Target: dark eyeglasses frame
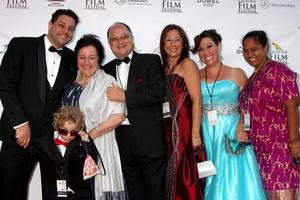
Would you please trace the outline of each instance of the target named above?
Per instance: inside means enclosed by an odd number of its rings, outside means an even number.
[[[68,134],[69,132],[71,136],[76,136],[77,135],[79,131],[70,131],[70,132],[66,130],[58,128],[57,130],[60,135],[64,135],[64,136]]]

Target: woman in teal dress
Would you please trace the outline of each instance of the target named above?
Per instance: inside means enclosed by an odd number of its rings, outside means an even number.
[[[204,68],[200,70],[202,99],[202,125],[203,137],[207,155],[207,159],[212,161],[216,168],[216,175],[208,177],[206,179],[205,191],[204,198],[216,200],[226,199],[235,200],[239,199],[248,200],[255,200],[266,199],[260,177],[256,160],[251,143],[239,143],[236,137],[236,133],[243,130],[243,124],[239,123],[240,113],[239,115],[238,99],[239,93],[243,86],[247,82],[247,78],[243,70],[239,68],[233,68],[222,64],[220,57],[221,45],[221,36],[214,30],[205,30],[194,38],[195,45],[193,52],[198,54],[201,62],[205,64]]]

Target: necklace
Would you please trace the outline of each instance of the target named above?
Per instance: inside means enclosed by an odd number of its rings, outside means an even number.
[[[205,66],[205,81],[207,90],[210,97],[211,106],[213,102],[212,101],[213,93],[215,84],[218,79],[219,75],[220,75],[221,69],[223,65],[222,62],[221,62],[219,70],[217,75],[213,83],[211,94],[207,84],[207,70]]]
[[[90,78],[83,78],[81,74],[80,75],[77,82],[79,82],[77,83],[81,85],[84,86],[89,82]]]
[[[263,68],[264,68],[265,65],[269,59],[267,56],[265,60],[257,69],[254,69],[254,72],[257,73]]]

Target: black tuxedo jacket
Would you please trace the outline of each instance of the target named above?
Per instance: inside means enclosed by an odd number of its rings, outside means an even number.
[[[15,131],[12,127],[28,121],[31,128],[31,139],[33,140],[51,129],[51,122],[53,113],[57,110],[59,101],[64,88],[73,81],[76,75],[75,64],[75,59],[72,51],[64,46],[63,50],[61,60],[57,77],[54,85],[51,91],[47,78],[47,73],[45,49],[44,38],[45,34],[37,38],[21,37],[23,38],[13,38],[10,42],[1,64],[0,71],[0,98],[3,105],[3,111],[0,122],[0,139],[7,144],[17,144],[15,141]]]
[[[66,149],[64,157],[63,158],[59,149],[56,145],[53,138],[53,134],[49,133],[39,138],[38,138],[34,145],[30,146],[30,152],[35,155],[40,163],[42,182],[43,196],[43,200],[52,200],[57,199],[57,195],[56,180],[66,180],[68,185],[74,192],[74,194],[69,193],[67,197],[72,197],[69,199],[91,199],[91,186],[90,179],[83,180],[83,168],[85,159],[87,155],[81,143],[80,136],[77,137],[69,143]],[[94,160],[96,162],[97,151],[96,148],[92,142],[86,144],[87,150]]]
[[[164,101],[166,89],[165,88],[165,77],[159,56],[154,54],[141,54],[134,52],[130,63],[130,67],[127,84],[127,89],[125,92],[126,103],[130,125],[130,126],[137,141],[146,155],[155,157],[164,154],[163,135],[164,134],[162,120],[162,102]],[[116,64],[114,60],[103,66],[103,70],[107,73],[115,77],[116,77]]]

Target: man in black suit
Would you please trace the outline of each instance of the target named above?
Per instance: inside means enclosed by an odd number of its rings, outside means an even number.
[[[124,23],[117,22],[108,29],[107,35],[110,47],[117,58],[104,66],[103,69],[106,73],[110,74],[116,78],[121,87],[114,85],[107,90],[107,96],[109,100],[114,101],[125,102],[127,107],[127,117],[123,123],[116,129],[116,137],[120,153],[123,171],[130,199],[133,200],[145,200],[149,199],[158,200],[164,198],[164,176],[166,164],[165,159],[165,155],[163,142],[162,103],[165,97],[165,80],[163,70],[159,56],[152,54],[140,54],[134,51],[133,35],[130,28]]]
[[[48,34],[35,38],[24,37],[12,39],[3,58],[0,70],[0,98],[3,105],[3,111],[0,122],[0,138],[3,142],[0,154],[0,195],[2,200],[25,200],[27,197],[27,187],[34,167],[37,160],[28,153],[27,148],[30,143],[34,143],[35,139],[47,133],[51,132],[51,121],[53,113],[57,110],[59,101],[62,93],[66,85],[72,82],[76,74],[73,51],[63,46],[72,40],[75,29],[79,21],[77,15],[71,10],[59,9],[52,14],[52,17],[48,24]]]

